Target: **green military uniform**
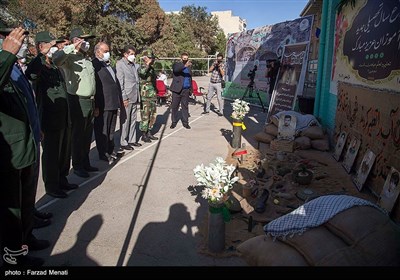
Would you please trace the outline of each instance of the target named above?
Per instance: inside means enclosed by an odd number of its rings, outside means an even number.
[[[46,193],[60,192],[60,186],[64,186],[68,184],[67,177],[70,167],[71,146],[70,142],[71,132],[71,125],[65,84],[60,71],[52,62],[48,63],[45,56],[41,53],[31,61],[25,73],[27,77],[38,84],[36,93],[42,131],[44,132],[44,138],[42,142],[43,149],[42,160],[42,174],[45,185]]]
[[[0,248],[2,253],[4,253],[3,247],[13,250],[20,250],[28,233],[24,231],[24,228],[29,230],[29,225],[25,226],[21,225],[25,221],[31,223],[29,215],[33,215],[33,210],[31,201],[35,199],[34,194],[35,188],[32,187],[33,177],[33,166],[37,159],[36,141],[34,139],[32,127],[29,120],[28,103],[20,88],[14,83],[10,81],[10,77],[13,66],[17,59],[15,55],[3,50],[0,53],[0,156],[0,180],[1,184],[0,191]]]
[[[139,70],[140,84],[141,106],[141,120],[139,128],[144,134],[143,141],[148,142],[144,140],[148,137],[151,139],[156,140],[157,138],[151,135],[150,130],[152,129],[156,119],[156,105],[157,99],[156,82],[157,76],[155,71],[152,65],[143,67]]]

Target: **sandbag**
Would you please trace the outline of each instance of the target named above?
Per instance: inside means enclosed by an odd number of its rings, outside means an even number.
[[[268,134],[263,131],[262,131],[258,133],[253,136],[256,141],[260,142],[267,143],[269,144],[272,140],[276,138],[275,136]]]
[[[328,151],[330,148],[329,144],[329,140],[326,136],[324,139],[321,139],[311,140],[311,147],[314,149],[321,151]]]
[[[306,129],[301,132],[300,136],[304,136],[308,137],[312,140],[319,139],[324,139],[324,133],[322,128],[318,126],[312,126]]]
[[[268,134],[275,136],[279,135],[278,134],[278,127],[276,125],[272,124],[267,124],[264,129],[264,131]]]
[[[311,147],[311,142],[310,138],[303,136],[295,138],[294,143],[294,148],[297,149],[303,150],[310,149]]]

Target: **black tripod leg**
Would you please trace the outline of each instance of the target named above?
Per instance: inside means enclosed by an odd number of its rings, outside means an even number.
[[[257,95],[263,110],[263,112],[265,112],[265,108],[260,96],[259,92],[257,90]]]
[[[245,100],[244,99],[249,89],[249,87],[247,87],[241,99],[241,100]]]

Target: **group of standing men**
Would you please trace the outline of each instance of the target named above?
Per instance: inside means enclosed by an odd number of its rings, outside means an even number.
[[[71,31],[69,39],[56,39],[48,30],[36,33],[35,42],[37,54],[26,67],[21,67],[21,61],[25,59],[28,47],[26,37],[28,32],[19,27],[14,29],[0,26],[0,179],[2,186],[0,190],[0,250],[5,253],[3,264],[41,265],[44,260],[26,255],[26,251],[41,250],[50,246],[49,241],[36,239],[32,233],[35,213],[39,216],[51,216],[51,213],[38,212],[35,208],[35,201],[39,171],[40,145],[43,149],[42,158],[42,174],[47,195],[62,199],[68,196],[66,191],[78,188],[78,185],[70,184],[66,178],[69,173],[71,156],[74,173],[78,176],[86,178],[99,169],[90,164],[89,155],[92,134],[94,129],[99,158],[109,162],[116,159],[117,155],[114,151],[114,134],[118,111],[120,109],[121,137],[121,150],[132,150],[134,146],[142,146],[137,140],[136,129],[137,106],[141,104],[141,122],[139,127],[144,143],[159,139],[150,133],[156,118],[156,75],[153,67],[154,57],[150,49],[142,53],[144,67],[139,67],[134,63],[136,50],[131,46],[125,46],[123,57],[117,62],[117,73],[110,65],[110,55],[108,43],[98,42],[94,47],[95,58],[91,61],[87,55],[90,45],[86,39],[95,37],[84,33],[81,28],[76,28]]]

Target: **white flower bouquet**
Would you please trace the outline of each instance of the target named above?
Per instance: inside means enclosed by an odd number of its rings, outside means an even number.
[[[233,111],[231,116],[233,119],[242,120],[243,120],[246,115],[249,111],[250,110],[249,103],[245,101],[238,99],[234,99],[236,100],[232,103]]]
[[[209,164],[209,166],[204,166],[203,164],[196,166],[193,170],[198,183],[198,185],[204,186],[202,193],[202,197],[208,200],[212,204],[217,204],[226,202],[228,192],[239,179],[238,177],[233,176],[233,172],[234,172],[236,168],[235,166],[226,164],[225,160],[220,157],[217,157],[214,162]]]

